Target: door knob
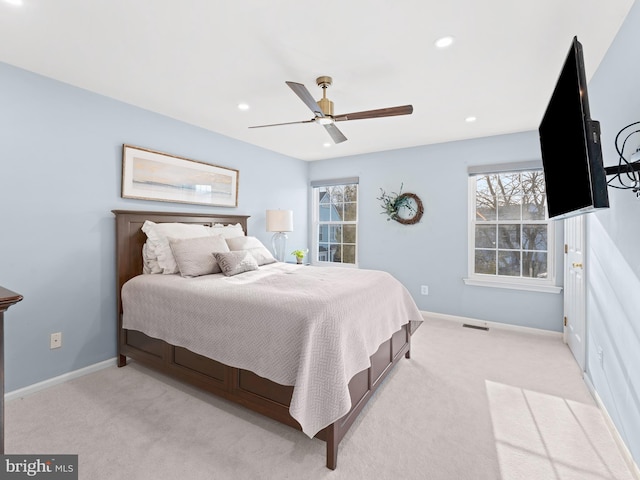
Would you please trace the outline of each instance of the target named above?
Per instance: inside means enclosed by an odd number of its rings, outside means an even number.
[[[583,268],[583,264],[581,263],[579,263],[573,262],[572,265],[573,268]]]

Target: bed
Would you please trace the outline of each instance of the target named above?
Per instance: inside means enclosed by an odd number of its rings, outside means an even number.
[[[404,287],[387,273],[356,269],[344,269],[344,275],[356,275],[352,280],[339,280],[339,269],[289,264],[281,262],[267,263],[237,275],[229,276],[218,273],[186,278],[180,275],[147,275],[143,252],[148,235],[143,232],[144,223],[216,226],[237,226],[247,236],[247,216],[232,215],[114,210],[116,231],[118,366],[125,367],[128,358],[288,425],[326,442],[326,467],[336,469],[338,445],[377,388],[402,357],[410,358],[411,322],[421,320],[420,313]],[[380,304],[380,290],[397,291],[398,303],[388,299]],[[374,312],[363,316],[356,312],[367,311],[365,304],[376,310],[390,309],[373,323]],[[351,304],[348,299],[363,294],[362,301]],[[209,320],[208,312],[216,316],[215,322]],[[327,303],[320,297],[333,299]],[[225,301],[234,307],[225,307]]]

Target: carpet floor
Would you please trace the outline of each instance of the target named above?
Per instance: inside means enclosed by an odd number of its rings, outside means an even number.
[[[99,480],[353,479],[498,480],[634,480],[585,384],[569,349],[558,337],[495,329],[487,331],[465,328],[451,321],[428,319],[413,333],[411,359],[402,359],[365,408],[340,445],[337,470],[325,469],[325,443],[291,428],[167,378],[133,362],[123,368],[110,367],[6,403],[5,408],[5,450],[7,454],[78,454],[80,479]]]

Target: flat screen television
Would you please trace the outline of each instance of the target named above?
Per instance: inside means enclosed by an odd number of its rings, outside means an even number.
[[[603,164],[599,122],[592,120],[590,114],[582,46],[578,39],[574,37],[554,90],[539,127],[539,134],[546,191],[548,214],[549,218],[560,219],[609,207],[606,173]]]

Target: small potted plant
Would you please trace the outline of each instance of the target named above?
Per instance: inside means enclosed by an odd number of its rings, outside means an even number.
[[[297,249],[290,253],[294,256],[296,257],[296,263],[298,264],[302,264],[302,261],[304,257],[308,251],[308,249],[304,250]]]

